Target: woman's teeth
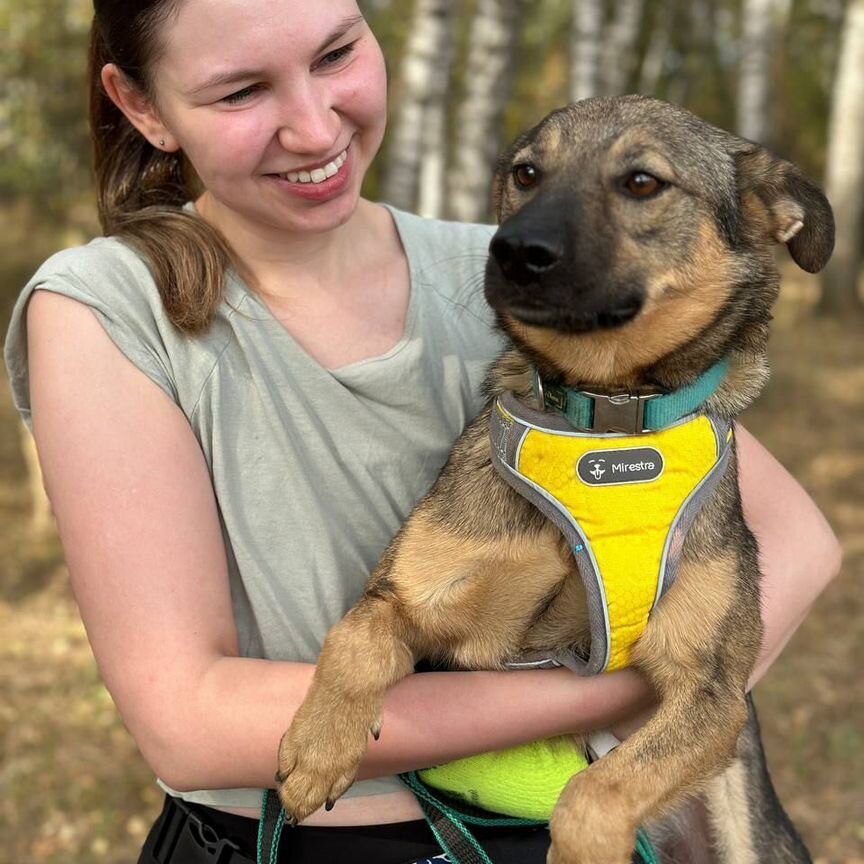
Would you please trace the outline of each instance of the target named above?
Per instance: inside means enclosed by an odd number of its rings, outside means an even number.
[[[322,168],[316,169],[310,172],[305,171],[297,172],[291,172],[277,175],[282,179],[292,183],[310,184],[319,184],[336,175],[344,164],[347,159],[347,151],[343,151],[340,155]]]

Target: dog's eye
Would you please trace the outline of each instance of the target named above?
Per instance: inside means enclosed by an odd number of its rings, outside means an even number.
[[[539,182],[540,174],[537,168],[533,165],[529,163],[525,163],[515,166],[511,171],[517,186],[523,189],[528,189],[533,187]]]
[[[650,174],[641,171],[630,174],[626,179],[624,183],[625,189],[633,196],[639,198],[648,198],[654,196],[664,188],[666,184],[662,181]]]

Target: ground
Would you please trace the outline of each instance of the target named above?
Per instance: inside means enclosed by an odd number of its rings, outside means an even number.
[[[864,426],[864,343],[861,319],[818,320],[810,312],[816,283],[791,273],[778,312],[771,349],[772,381],[757,405],[746,414],[745,422],[815,498],[843,543],[843,572],[821,598],[756,693],[770,765],[781,797],[820,864],[864,864],[864,679],[859,668],[864,654],[864,593],[860,588],[864,574]],[[0,392],[0,571],[0,864],[131,864],[159,805],[161,796],[101,684],[70,592],[61,554],[52,532],[32,532],[28,519],[29,499],[17,425],[5,383]]]

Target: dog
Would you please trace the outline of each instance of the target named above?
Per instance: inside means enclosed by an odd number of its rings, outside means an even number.
[[[552,815],[549,864],[627,864],[639,826],[657,824],[691,795],[704,793],[718,832],[716,855],[732,863],[810,860],[773,794],[745,693],[762,639],[757,545],[741,514],[733,420],[757,395],[767,379],[766,344],[779,282],[774,246],[784,244],[799,267],[814,273],[826,265],[835,243],[832,211],[824,195],[795,166],[670,104],[641,96],[587,99],[556,111],[518,139],[497,164],[493,194],[499,227],[491,242],[484,293],[510,343],[490,373],[488,405],[457,441],[436,485],[415,509],[374,570],[363,597],[328,634],[309,692],[279,746],[279,796],[291,822],[301,820],[351,785],[371,735],[380,735],[384,692],[424,658],[441,658],[457,669],[496,669],[545,652],[586,673],[632,665],[648,677],[660,700],[648,724],[567,784]],[[611,513],[669,508],[674,518],[654,544],[653,576],[637,589],[635,637],[631,621],[615,622],[621,597],[641,578],[643,534],[622,557],[605,524],[590,530],[580,497],[594,496]],[[670,489],[697,450],[705,464],[673,494]],[[657,548],[665,570],[657,577]]]

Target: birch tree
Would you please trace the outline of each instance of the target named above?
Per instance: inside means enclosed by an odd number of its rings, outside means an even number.
[[[455,0],[418,0],[411,25],[411,31],[401,68],[401,97],[396,113],[388,159],[388,168],[384,184],[384,199],[395,206],[408,210],[417,210],[420,202],[420,182],[423,174],[427,210],[429,209],[430,183],[442,184],[446,137],[446,98],[449,84],[450,62],[452,55]]]
[[[857,289],[862,261],[861,244],[864,233],[864,209],[861,204],[864,193],[864,0],[850,0],[844,27],[829,129],[829,145],[827,161],[826,191],[834,210],[837,226],[837,239],[834,255],[823,276],[821,310],[837,315],[862,310]]]
[[[636,64],[636,46],[644,14],[644,0],[620,0],[615,4],[616,11],[602,41],[601,72],[601,92],[607,95],[618,95],[624,93],[629,86]]]
[[[772,53],[775,35],[774,24],[775,0],[744,0],[742,10],[742,32],[738,81],[737,106],[737,132],[743,137],[765,144],[770,136],[770,95],[772,64]]]
[[[653,26],[648,44],[639,73],[638,92],[647,95],[654,95],[658,94],[670,43],[670,30],[664,21]]]
[[[457,115],[457,133],[452,168],[448,176],[448,215],[460,221],[481,221],[488,216],[490,209],[490,184],[497,155],[502,146],[504,114],[512,91],[516,64],[515,60],[524,0],[479,0],[472,23],[465,79],[465,94]]]
[[[570,97],[573,102],[598,94],[600,59],[600,47],[604,18],[604,8],[602,0],[573,0],[573,22],[571,34],[571,54]]]

